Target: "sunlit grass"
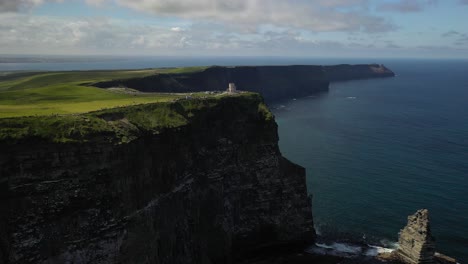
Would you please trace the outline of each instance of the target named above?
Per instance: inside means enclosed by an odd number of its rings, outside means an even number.
[[[201,71],[207,67],[190,67],[188,68],[160,69],[113,71],[83,71],[61,72],[49,72],[25,74],[25,73],[5,75],[0,77],[0,118],[9,117],[61,114],[80,113],[121,106],[158,102],[171,101],[183,95],[158,93],[150,94],[132,94],[118,93],[90,86],[87,84],[115,79],[122,79],[149,76],[158,73],[185,73]]]

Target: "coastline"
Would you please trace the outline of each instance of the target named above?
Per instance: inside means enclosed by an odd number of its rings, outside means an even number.
[[[330,251],[330,245],[322,245],[324,244],[320,245],[323,247],[321,248],[328,248]],[[334,248],[332,247],[338,248],[336,247],[340,247],[343,245],[333,245],[333,243],[331,247]],[[361,251],[360,249],[361,253],[365,250],[361,249]],[[366,252],[369,250],[367,249],[364,251]],[[351,245],[352,246],[347,246],[350,247],[355,247]],[[368,246],[372,248],[374,247],[372,246]],[[307,255],[306,258],[308,257]]]

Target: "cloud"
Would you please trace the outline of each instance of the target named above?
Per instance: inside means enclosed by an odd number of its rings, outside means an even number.
[[[452,31],[448,31],[442,34],[442,37],[448,37],[460,35],[461,34],[457,31],[451,30]]]
[[[257,27],[261,25],[272,25],[306,30],[318,32],[331,31],[349,31],[382,32],[390,31],[396,29],[393,25],[381,17],[370,15],[367,10],[369,1],[363,0],[318,0],[314,1],[302,0],[287,1],[279,0],[271,0],[267,1],[261,0],[181,0],[177,1],[165,0],[116,0],[120,5],[159,16],[175,17],[190,20],[200,20],[240,26],[246,28]]]
[[[114,5],[115,4],[142,12],[152,14],[159,17],[168,17],[186,20],[190,22],[199,21],[222,24],[233,28],[237,27],[237,30],[253,31],[262,25],[271,25],[306,30],[316,32],[325,32],[336,31],[355,32],[359,31],[371,33],[392,31],[397,28],[384,18],[369,13],[369,0],[363,0],[294,0],[290,1],[274,0],[190,0],[83,0],[88,4],[94,6]],[[59,2],[71,0],[0,0],[0,12],[17,12],[30,9],[46,2]]]
[[[459,0],[459,3],[463,5],[468,5],[468,0]]]
[[[459,34],[460,38],[457,39],[454,44],[458,46],[464,46],[468,45],[468,35],[466,34]]]
[[[86,4],[94,6],[100,6],[107,2],[107,0],[85,0]]]
[[[43,4],[47,2],[63,2],[67,0],[0,0],[0,13],[11,12],[15,12],[26,11]],[[85,0],[88,2],[97,2],[102,1],[100,2],[108,1],[106,0]]]
[[[445,45],[422,45],[415,47],[419,49],[430,50],[449,50],[450,48],[449,46]]]
[[[34,53],[44,53],[49,54],[57,50],[65,52],[113,52],[121,50],[136,51],[140,49],[152,49],[159,50],[172,48],[176,48],[182,46],[184,41],[178,32],[174,32],[165,28],[154,25],[149,25],[131,21],[102,18],[81,18],[83,19],[36,16],[14,13],[5,13],[0,15],[0,52],[6,53],[17,52],[21,53],[25,50]]]
[[[102,18],[75,18],[40,16],[34,16],[18,13],[2,13],[0,17],[0,53],[13,54],[115,54],[173,55],[194,54],[200,55],[228,54],[260,55],[283,54],[287,50],[289,55],[310,54],[324,52],[331,52],[351,48],[343,43],[305,34],[301,30],[273,27],[264,27],[259,30],[250,32],[244,32],[227,29],[216,23],[204,22],[194,23],[190,26],[178,27],[170,27],[138,21],[133,21]]]
[[[185,31],[183,28],[179,27],[173,27],[169,30],[176,32],[180,32]]]
[[[461,46],[466,45],[468,44],[468,34],[464,33],[461,33],[457,31],[452,30],[446,32],[441,35],[442,37],[447,38],[451,37],[452,38],[456,38],[455,42],[453,44],[457,46]]]
[[[404,13],[419,12],[423,10],[428,6],[435,4],[438,0],[400,0],[395,2],[387,3],[380,4],[377,8],[378,11],[384,11],[397,12]]]
[[[35,6],[39,5],[43,3],[43,0],[0,0],[0,12],[16,12],[22,9],[28,9]]]
[[[391,40],[387,40],[383,42],[387,45],[384,47],[394,49],[398,49],[402,48],[402,47],[396,44],[392,41]]]

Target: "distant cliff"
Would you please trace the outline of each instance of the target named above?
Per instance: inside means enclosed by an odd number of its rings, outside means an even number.
[[[234,82],[238,89],[261,93],[267,102],[302,96],[328,91],[330,81],[338,81],[371,78],[393,77],[394,73],[383,65],[371,64],[367,65],[347,65],[325,66],[302,65],[290,66],[248,66],[226,67],[210,67],[202,71],[186,73],[157,74],[145,77],[100,82],[92,85],[103,88],[118,87],[129,87],[144,92],[192,92],[226,90],[228,82]]]
[[[340,65],[328,66],[324,66],[324,70],[326,74],[328,80],[332,82],[339,81],[376,78],[393,77],[395,76],[394,72],[387,68],[383,65],[375,64],[366,64],[356,65],[342,64]]]
[[[254,250],[275,245],[288,244],[302,245],[314,239],[311,206],[306,189],[304,168],[290,162],[281,155],[278,146],[277,126],[272,115],[263,103],[262,98],[256,94],[245,93],[234,96],[223,96],[126,107],[79,115],[0,119],[0,202],[2,213],[0,217],[0,263],[228,263]]]

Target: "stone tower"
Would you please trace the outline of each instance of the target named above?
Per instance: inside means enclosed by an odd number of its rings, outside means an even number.
[[[399,242],[399,247],[396,252],[398,258],[402,261],[409,264],[434,264],[435,262],[434,258],[435,250],[435,241],[431,233],[429,221],[429,213],[427,209],[417,210],[415,214],[408,217],[408,224],[400,231]]]
[[[229,83],[227,91],[230,93],[235,93],[237,91],[236,86],[234,83]]]

